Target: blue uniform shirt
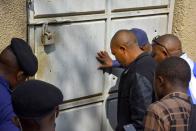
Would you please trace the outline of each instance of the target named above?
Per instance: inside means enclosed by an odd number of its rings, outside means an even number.
[[[1,77],[0,78],[0,131],[19,131],[19,129],[13,124],[12,119],[15,115],[14,111],[13,110],[11,99],[11,96],[8,83],[6,80]]]
[[[121,67],[121,64],[116,60],[112,60],[112,67]]]
[[[194,63],[194,66],[193,71],[195,78],[196,76],[196,63]]]

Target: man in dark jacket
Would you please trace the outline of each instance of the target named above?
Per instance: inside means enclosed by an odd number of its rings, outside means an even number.
[[[118,124],[116,130],[117,131],[124,131],[124,126],[131,124],[137,129],[135,130],[143,130],[143,124],[142,126],[144,116],[146,112],[148,106],[152,103],[154,99],[153,82],[155,66],[155,62],[151,56],[147,53],[144,53],[138,46],[136,37],[133,33],[128,30],[121,30],[116,33],[112,39],[111,44],[111,49],[112,53],[120,63],[121,64],[126,68],[124,72],[122,73],[119,86],[118,95],[118,109],[117,114]]]

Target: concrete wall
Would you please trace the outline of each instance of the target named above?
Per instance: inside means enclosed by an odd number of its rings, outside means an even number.
[[[26,4],[25,0],[1,0],[0,3],[0,50],[6,46],[10,41],[11,37],[20,37],[26,39]],[[176,0],[175,8],[174,12],[173,33],[180,37],[181,41],[182,39],[183,47],[184,51],[188,53],[195,61],[196,59],[196,44],[195,40],[196,36],[196,0]]]
[[[9,44],[12,37],[19,37],[25,39],[26,39],[26,22],[27,24],[26,15],[26,0],[0,0],[0,50],[1,50],[8,44]]]
[[[195,60],[196,62],[196,41],[195,43],[196,35],[196,0],[176,0],[174,14],[173,31],[173,33],[177,35],[181,39],[184,51],[189,54],[189,56]]]

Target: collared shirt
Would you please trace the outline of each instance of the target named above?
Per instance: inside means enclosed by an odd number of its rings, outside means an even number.
[[[189,86],[188,95],[190,95],[194,104],[196,104],[196,77],[194,75],[194,64],[193,60],[190,59],[186,53],[184,53],[184,54],[180,56],[180,57],[186,61],[189,65],[191,69],[191,79],[189,83]]]
[[[0,78],[0,131],[19,131],[19,129],[13,124],[12,119],[15,115],[14,111],[13,110],[11,99],[11,96],[8,83],[6,80],[1,77]]]
[[[188,131],[189,116],[190,116],[191,105],[189,101],[189,98],[187,94],[178,92],[174,92],[174,93],[169,94],[160,100],[150,105],[147,111],[147,115],[145,119],[145,131]]]

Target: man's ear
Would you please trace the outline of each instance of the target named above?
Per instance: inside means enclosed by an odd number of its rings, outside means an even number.
[[[20,125],[21,124],[19,118],[16,116],[15,115],[12,119],[12,121],[16,127],[21,128]]]
[[[20,71],[18,72],[16,77],[17,81],[25,81],[27,77],[24,73],[23,71]]]
[[[163,50],[162,53],[163,53],[165,57],[169,57],[169,55],[167,51]]]
[[[127,49],[126,45],[120,45],[120,48],[119,48],[121,52],[125,53],[126,47]]]
[[[165,79],[161,76],[158,76],[157,79],[159,82],[160,86],[161,86],[165,83]]]

